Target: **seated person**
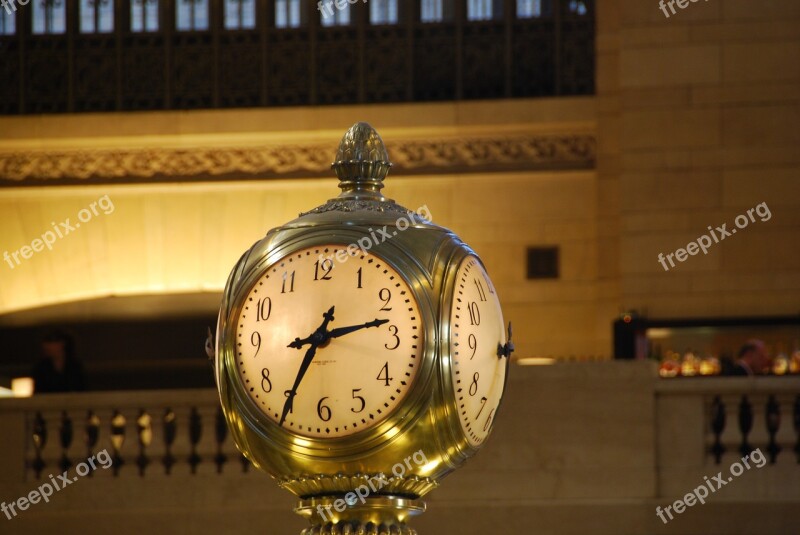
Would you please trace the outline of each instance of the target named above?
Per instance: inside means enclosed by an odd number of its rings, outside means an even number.
[[[764,342],[755,338],[746,342],[740,350],[736,361],[726,374],[732,376],[747,376],[762,375],[769,372],[771,368],[771,363]]]

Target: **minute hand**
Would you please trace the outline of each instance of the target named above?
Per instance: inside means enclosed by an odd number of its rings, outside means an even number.
[[[292,410],[293,404],[293,400],[297,393],[297,389],[312,361],[316,352],[317,348],[328,340],[329,334],[327,327],[328,323],[334,320],[334,307],[332,306],[327,312],[322,315],[324,319],[322,323],[309,338],[302,340],[298,338],[287,346],[299,349],[306,343],[311,344],[304,357],[297,375],[291,390],[287,391],[287,399],[284,406],[279,425],[283,425],[287,415]]]
[[[315,355],[317,348],[316,344],[312,343],[305,355],[302,362],[297,376],[291,390],[287,391],[287,396],[282,413],[279,425],[282,426],[289,412],[292,410],[294,397],[296,396],[298,387],[310,365]]]
[[[335,338],[363,329],[373,327],[377,327],[390,321],[387,319],[375,319],[375,320],[358,325],[338,328],[332,329],[329,334],[329,338]]]

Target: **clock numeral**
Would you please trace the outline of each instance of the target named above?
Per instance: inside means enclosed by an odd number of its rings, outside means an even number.
[[[363,268],[361,266],[357,271],[357,289],[362,289],[362,272]]]
[[[359,409],[357,410],[351,407],[351,411],[354,413],[359,413],[363,411],[365,407],[366,403],[364,398],[355,394],[361,391],[361,389],[353,389],[352,392],[352,397],[353,399],[357,399],[360,401],[361,405]]]
[[[283,273],[283,280],[281,293],[287,293],[286,288],[287,279],[289,279],[290,283],[288,292],[290,293],[294,292],[294,287],[295,271],[292,272],[290,276],[287,271]]]
[[[317,408],[317,412],[320,419],[325,422],[329,421],[332,417],[332,413],[330,408],[322,403],[329,397],[322,397],[318,403]]]
[[[475,277],[474,282],[477,287],[480,301],[486,301],[486,297],[484,289],[482,284],[480,280],[476,278]]]
[[[487,399],[486,397],[482,397],[480,401],[481,405],[481,407],[478,413],[475,418],[477,419],[480,415],[482,411],[485,406]]]
[[[314,280],[331,280],[331,272],[334,266],[332,259],[325,259],[321,262],[318,260],[314,263],[315,267],[315,273]],[[324,273],[321,278],[319,275],[320,268]]]
[[[262,368],[262,377],[261,386],[262,390],[266,393],[270,393],[272,390],[272,384],[269,376],[270,373],[268,368]],[[265,387],[265,380],[268,387],[269,388]]]
[[[267,321],[271,314],[272,303],[270,297],[264,297],[266,298],[259,299],[257,303],[257,310],[256,321]]]
[[[479,373],[475,372],[473,376],[473,379],[471,385],[470,383],[469,392],[469,396],[473,396],[477,393],[478,387]]]
[[[385,382],[385,386],[390,386],[390,382],[394,379],[389,376],[388,360],[384,365],[376,378],[376,380]]]
[[[383,303],[382,307],[378,310],[383,311],[391,311],[393,307],[387,307],[391,299],[391,292],[388,288],[384,288],[379,291],[379,298]]]
[[[495,413],[496,409],[492,409],[492,410],[489,414],[486,422],[483,428],[483,431],[486,432],[491,424],[493,417]]]
[[[480,314],[479,309],[477,303],[473,301],[468,304],[468,310],[470,318],[471,325],[480,325]]]
[[[284,392],[284,396],[288,398],[292,396],[292,392],[291,390],[287,390],[285,391]],[[293,414],[293,406],[290,406],[289,410],[289,414]]]
[[[391,347],[389,347],[388,343],[384,345],[385,348],[389,350],[394,350],[398,348],[400,344],[400,339],[398,335],[397,336],[398,331],[398,327],[394,325],[390,325],[389,328],[391,334],[395,340],[395,345]],[[393,328],[393,333],[392,331]]]
[[[469,348],[473,350],[470,359],[471,361],[475,355],[477,348],[477,340],[474,334],[470,334],[468,338],[468,342]]]
[[[256,357],[260,349],[261,343],[261,336],[259,332],[258,331],[254,331],[251,335],[251,343],[255,348],[256,346],[256,351],[254,355],[254,359]]]

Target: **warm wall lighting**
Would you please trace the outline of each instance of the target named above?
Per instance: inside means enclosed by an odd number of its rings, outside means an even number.
[[[668,328],[649,328],[646,332],[646,336],[651,339],[665,339],[670,338],[673,334],[673,330]]]
[[[538,365],[551,365],[555,363],[557,359],[550,357],[524,357],[520,358],[514,360],[517,365],[527,366]]]
[[[17,397],[29,397],[33,395],[34,385],[33,379],[29,377],[13,378],[9,383],[8,379],[4,379],[0,388],[0,398]]]
[[[12,379],[11,386],[12,395],[15,397],[32,397],[34,390],[34,380],[30,377],[21,377],[19,378]]]

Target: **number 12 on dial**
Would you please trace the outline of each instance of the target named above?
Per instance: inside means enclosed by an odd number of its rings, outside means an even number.
[[[254,404],[274,425],[304,437],[315,438],[345,437],[374,427],[391,415],[410,391],[422,362],[424,343],[422,315],[408,281],[381,257],[368,252],[347,253],[346,263],[335,260],[337,253],[346,251],[346,246],[331,244],[302,248],[276,260],[256,280],[245,297],[236,324],[236,365],[241,385]]]

